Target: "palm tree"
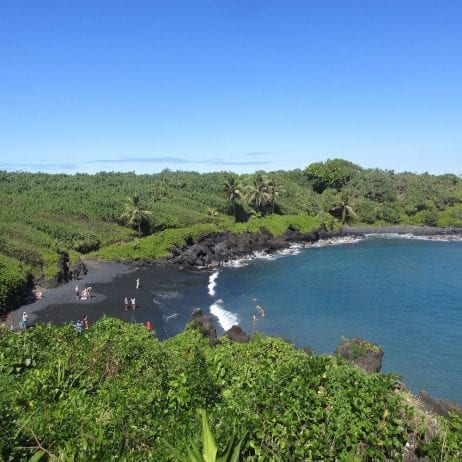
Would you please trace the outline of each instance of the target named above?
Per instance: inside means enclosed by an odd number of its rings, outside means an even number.
[[[126,198],[124,207],[124,211],[121,218],[124,219],[128,226],[136,227],[138,230],[138,234],[141,238],[141,227],[142,223],[147,221],[152,212],[144,208],[145,206],[139,194],[135,194],[134,196]]]
[[[233,208],[233,213],[234,219],[236,222],[236,201],[242,197],[242,186],[237,175],[229,174],[226,179],[223,187],[223,191],[228,199],[230,200]]]
[[[352,218],[356,217],[356,214],[353,208],[356,202],[354,197],[351,191],[347,190],[343,190],[338,197],[337,203],[331,212],[336,212],[340,214],[341,218],[341,222],[342,224],[350,222]]]
[[[268,190],[268,181],[262,174],[258,173],[252,177],[251,184],[247,186],[246,200],[252,205],[255,211],[261,211],[264,206],[270,202],[270,196]]]
[[[275,205],[280,194],[284,191],[281,185],[276,182],[276,179],[273,179],[267,182],[267,190],[269,197],[269,201],[271,204],[272,210],[273,215],[274,213]]]

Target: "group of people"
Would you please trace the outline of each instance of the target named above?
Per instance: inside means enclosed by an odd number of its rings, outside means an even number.
[[[261,305],[257,304],[256,303],[256,308],[261,317],[264,317],[265,315],[265,311],[263,307]],[[257,321],[257,317],[255,313],[252,316],[253,323]],[[255,303],[257,300],[258,299],[254,298],[251,300]]]
[[[136,299],[137,298],[133,297],[131,298],[130,299],[130,306],[132,310],[136,309]],[[124,300],[124,305],[125,311],[128,311],[129,307],[129,301],[128,297],[125,297]]]
[[[77,284],[75,287],[75,293],[78,300],[89,300],[91,297],[92,287],[87,287],[85,288],[80,291],[80,290]]]
[[[129,307],[133,310],[134,310],[137,308],[136,303],[136,298],[131,296],[130,301],[128,297],[125,297],[124,300],[124,305],[125,311],[128,311]],[[140,279],[139,276],[136,280],[136,289],[140,289]]]

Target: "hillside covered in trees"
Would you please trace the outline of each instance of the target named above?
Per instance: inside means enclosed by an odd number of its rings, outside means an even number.
[[[137,259],[150,259],[168,256],[171,246],[183,247],[203,234],[225,230],[236,232],[257,231],[264,226],[275,235],[282,234],[288,226],[305,231],[317,228],[334,229],[345,223],[423,225],[443,227],[462,226],[462,180],[453,174],[436,176],[427,174],[399,173],[375,169],[366,169],[345,160],[336,159],[312,164],[303,170],[267,172],[239,175],[228,172],[206,173],[164,171],[153,175],[108,172],[72,175],[0,171],[0,310],[6,310],[14,305],[20,292],[34,277],[53,283],[60,279],[60,263],[69,257],[71,264],[82,254],[93,253],[104,258]]]

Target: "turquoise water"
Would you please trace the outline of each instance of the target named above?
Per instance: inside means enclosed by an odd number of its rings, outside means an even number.
[[[224,268],[214,275],[208,294],[202,299],[202,304],[209,303],[210,308],[224,327],[236,321],[249,333],[257,331],[284,337],[299,346],[309,346],[319,353],[333,352],[343,336],[348,338],[360,336],[380,344],[385,352],[382,371],[399,373],[414,392],[423,389],[438,397],[462,402],[462,242],[444,242],[419,240],[372,238],[357,243],[317,248],[302,249],[299,254],[268,260],[252,260],[246,266]],[[256,303],[265,310],[265,317],[260,316]],[[251,320],[254,313],[257,321]]]

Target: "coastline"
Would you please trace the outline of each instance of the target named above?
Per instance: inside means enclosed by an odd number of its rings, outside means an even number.
[[[379,227],[365,226],[359,227],[345,226],[337,231],[321,231],[310,235],[309,241],[302,233],[292,233],[280,242],[276,250],[272,244],[263,249],[260,242],[257,251],[248,250],[245,254],[237,253],[219,265],[199,266],[186,266],[176,263],[174,259],[147,262],[129,261],[106,261],[93,258],[83,258],[89,272],[77,280],[62,283],[56,287],[42,289],[43,298],[35,300],[29,295],[28,302],[24,303],[12,312],[12,322],[15,327],[19,325],[23,310],[28,313],[31,325],[42,322],[50,322],[60,324],[78,320],[86,314],[91,323],[104,316],[113,316],[128,322],[144,322],[155,319],[160,337],[165,338],[169,336],[160,308],[155,311],[151,292],[142,289],[137,291],[134,281],[140,276],[143,281],[143,272],[150,272],[149,278],[158,281],[159,284],[172,283],[181,273],[186,274],[191,271],[207,272],[225,266],[235,266],[241,261],[272,255],[289,255],[293,253],[292,248],[299,246],[322,246],[356,242],[368,235],[397,235],[397,237],[416,236],[436,240],[446,238],[462,238],[462,228],[440,228],[409,226],[383,226]],[[130,298],[136,296],[139,308],[133,313],[123,311],[123,300],[126,296]],[[90,300],[77,300],[75,294],[75,285],[82,289],[89,286],[93,288]],[[133,278],[126,278],[130,273]]]
[[[389,226],[380,226],[376,227],[372,226],[362,226],[358,227],[350,226],[343,226],[342,229],[337,232],[327,233],[328,234],[344,236],[354,235],[353,236],[369,234],[393,234],[423,236],[462,236],[462,228],[457,228],[453,227],[449,228],[440,228],[425,226],[397,225],[393,225]]]
[[[88,273],[77,281],[71,281],[54,288],[44,289],[44,297],[29,304],[23,305],[13,313],[14,326],[18,326],[23,310],[29,314],[31,325],[50,322],[58,325],[78,320],[87,314],[90,325],[103,316],[115,317],[131,323],[144,323],[148,320],[152,322],[154,330],[161,341],[182,331],[185,325],[191,318],[192,308],[185,305],[184,310],[178,318],[172,319],[164,313],[159,305],[155,303],[151,289],[153,280],[160,286],[168,284],[172,287],[193,272],[203,274],[204,281],[209,280],[212,268],[188,268],[184,270],[179,266],[166,261],[136,262],[105,261],[96,259],[83,260],[88,268]],[[317,241],[303,244],[298,247],[343,244],[361,241],[367,235],[391,234],[400,237],[420,236],[430,240],[450,240],[462,237],[462,229],[430,228],[430,227],[389,226],[385,227],[345,227],[341,230],[331,233],[321,232]],[[93,290],[91,300],[77,300],[75,296],[75,283],[82,289],[91,285]],[[138,308],[127,312],[123,309],[123,300],[124,296],[136,296]],[[292,254],[290,247],[297,247],[297,242],[287,242],[288,253],[282,249],[271,252],[265,250],[260,257],[279,254],[288,255]],[[141,280],[141,288],[136,291],[136,280],[139,276]],[[259,258],[259,252],[249,256],[249,258]],[[169,327],[174,321],[177,325],[172,331]],[[228,264],[235,263],[242,258],[236,258]],[[144,285],[149,280],[149,284]]]

